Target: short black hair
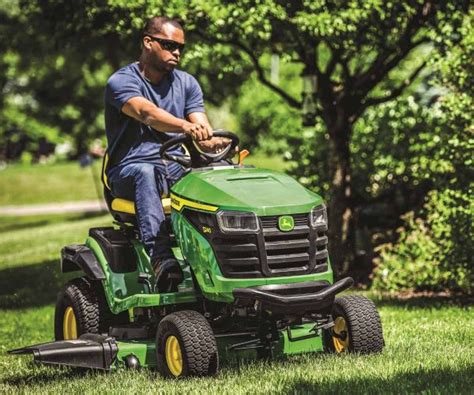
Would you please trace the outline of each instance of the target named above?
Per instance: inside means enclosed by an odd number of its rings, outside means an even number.
[[[146,23],[143,30],[143,35],[152,34],[162,33],[162,28],[164,24],[170,24],[179,29],[185,31],[181,25],[177,20],[162,16],[156,16],[149,19]]]

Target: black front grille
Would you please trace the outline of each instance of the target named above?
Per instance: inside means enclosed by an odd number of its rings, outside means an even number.
[[[266,260],[269,271],[272,276],[281,276],[311,273],[317,271],[327,271],[327,252],[326,248],[327,242],[323,246],[317,232],[309,226],[309,214],[297,214],[292,216],[294,221],[294,229],[289,232],[283,232],[278,229],[278,220],[279,216],[261,217],[260,219],[263,230],[263,236],[265,244]],[[320,254],[318,255],[318,244],[320,244]]]
[[[269,216],[259,217],[260,227],[260,232],[256,234],[242,235],[235,235],[223,233],[219,229],[215,215],[186,209],[184,214],[199,231],[210,241],[224,276],[234,278],[271,277],[296,275],[327,271],[327,258],[328,260],[326,229],[314,229],[309,226],[309,214],[292,215],[294,222],[294,230],[287,232],[281,232],[278,227],[278,216]],[[202,227],[208,227],[211,231],[204,232]]]
[[[231,277],[257,277],[261,275],[260,265],[260,258],[256,239],[256,235],[235,235],[229,236],[227,235],[223,237],[218,236],[211,239],[211,244],[215,252],[219,264],[224,275]]]

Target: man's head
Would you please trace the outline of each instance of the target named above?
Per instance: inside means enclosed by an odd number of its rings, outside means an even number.
[[[152,17],[146,24],[144,28],[142,45],[143,43],[142,53],[145,57],[148,65],[160,73],[172,71],[177,65],[180,59],[182,51],[184,47],[185,40],[183,28],[177,21],[164,17]]]

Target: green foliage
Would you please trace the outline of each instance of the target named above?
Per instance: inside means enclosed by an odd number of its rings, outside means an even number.
[[[439,252],[439,248],[432,239],[426,226],[423,221],[419,219],[415,222],[413,218],[413,211],[405,217],[409,228],[400,230],[399,247],[396,255],[393,254],[393,245],[389,244],[382,245],[380,259],[384,262],[376,268],[373,289],[397,292],[402,290],[413,289],[422,290],[431,289],[439,287],[444,291],[448,273],[443,273],[435,256]]]
[[[299,111],[288,106],[286,102],[277,94],[259,83],[254,74],[241,88],[239,96],[233,100],[233,106],[238,124],[238,130],[243,138],[243,146],[247,146],[251,149],[260,149],[269,154],[282,154],[288,150],[288,142],[292,136],[298,136],[301,132],[301,115]],[[301,90],[299,74],[301,68],[288,63],[278,57],[278,68],[280,72],[278,77],[282,82],[281,86],[292,95],[299,95]],[[263,64],[267,67],[270,58],[265,56]]]
[[[18,0],[12,5],[0,5],[0,11],[8,22],[3,27],[4,37],[11,36],[12,40],[1,45],[21,59],[9,73],[5,73],[12,88],[9,94],[29,97],[31,104],[22,108],[24,115],[36,118],[41,124],[57,127],[62,134],[71,136],[78,152],[83,152],[91,139],[103,136],[102,111],[102,91],[107,77],[120,66],[136,59],[139,51],[139,32],[148,16],[161,14],[181,18],[188,34],[189,45],[182,66],[197,76],[203,87],[209,102],[217,106],[230,96],[237,96],[241,85],[249,76],[251,70],[258,69],[258,79],[266,79],[265,60],[260,60],[261,55],[270,52],[279,54],[283,61],[297,61],[300,65],[305,63],[304,54],[305,50],[317,50],[316,57],[322,69],[328,65],[331,51],[341,52],[354,70],[373,57],[375,48],[395,42],[400,33],[409,23],[419,3],[400,6],[396,2],[382,5],[378,2],[352,1],[343,5],[334,1],[293,3],[267,0],[262,2],[242,1],[228,3],[216,0],[184,2],[179,0],[160,2],[111,0],[107,2],[94,0],[80,3],[64,1],[34,1]],[[430,26],[447,17],[457,19],[457,5],[440,6],[439,16],[429,21]],[[295,107],[300,106],[301,79],[296,80],[295,89],[288,90],[286,99],[290,99]],[[288,128],[282,109],[276,112],[275,128],[279,130]],[[343,71],[338,65],[333,76],[335,83],[340,83]],[[257,125],[269,129],[265,123],[257,122],[249,126],[253,131]],[[22,131],[29,134],[29,129],[22,126]],[[267,105],[268,99],[262,98],[262,103]]]
[[[381,246],[381,252],[375,272],[373,285],[374,289],[391,291],[410,290],[430,290],[441,291],[448,289],[457,291],[472,292],[472,287],[474,283],[474,272],[471,265],[474,248],[472,241],[474,237],[474,233],[472,225],[474,221],[474,205],[473,200],[463,196],[460,192],[447,189],[441,192],[433,191],[429,194],[426,206],[426,219],[419,218],[415,220],[413,211],[405,217],[406,226],[400,230],[400,236],[396,245],[388,244]]]
[[[472,266],[474,232],[473,228],[474,218],[474,173],[472,153],[474,149],[474,104],[472,95],[474,83],[470,70],[474,51],[472,20],[474,13],[470,13],[462,27],[463,39],[458,45],[454,46],[441,58],[437,59],[436,68],[439,72],[439,82],[445,85],[450,91],[435,105],[432,131],[434,135],[432,142],[420,145],[425,154],[420,162],[427,165],[421,168],[422,177],[430,179],[433,190],[428,194],[424,208],[416,222],[411,218],[396,245],[384,247],[375,275],[374,286],[380,289],[418,289],[422,288],[437,289],[449,288],[472,292],[474,281],[474,270]]]
[[[38,135],[55,144],[61,139],[72,141],[77,155],[87,150],[88,143],[93,139],[104,135],[102,114],[104,85],[114,67],[120,65],[132,48],[132,41],[123,44],[120,51],[110,50],[111,44],[115,46],[117,37],[109,31],[119,17],[125,17],[125,13],[105,13],[98,9],[85,11],[71,2],[33,2],[21,1],[14,2],[13,8],[19,12],[12,13],[7,6],[0,6],[0,17],[7,21],[3,28],[6,37],[11,37],[10,41],[1,40],[5,53],[0,56],[0,69],[5,75],[3,100],[5,108],[0,114],[0,146],[20,135],[26,135],[30,144],[29,150],[34,152]],[[77,30],[72,31],[72,25]]]
[[[30,116],[24,112],[22,112],[20,108],[11,104],[7,104],[1,113],[0,117],[3,123],[2,132],[14,129],[23,130],[28,130],[28,135],[32,140],[33,143],[37,143],[39,139],[43,138],[52,143],[58,143],[62,141],[59,130],[57,127],[50,126],[39,121],[34,117]]]
[[[424,183],[431,184],[432,177],[435,172],[440,175],[452,171],[452,164],[440,156],[444,149],[440,135],[442,127],[434,110],[422,104],[423,97],[405,96],[396,100],[367,111],[355,127],[351,148],[355,192],[365,200],[376,199],[387,194],[392,193],[394,189],[409,190],[414,190]]]
[[[298,136],[292,136],[289,141],[289,152],[295,164],[290,170],[290,174],[296,177],[305,186],[324,196],[328,195],[330,188],[330,175],[328,163],[328,144],[329,136],[326,131],[326,128],[322,122],[317,122],[315,126],[310,128],[303,128]]]

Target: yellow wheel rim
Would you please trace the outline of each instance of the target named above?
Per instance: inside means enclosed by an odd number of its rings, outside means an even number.
[[[64,340],[78,339],[77,338],[77,327],[76,318],[72,307],[70,306],[68,307],[67,307],[64,313],[63,322],[63,336]]]
[[[165,348],[165,353],[167,365],[171,374],[177,377],[182,373],[183,367],[182,355],[181,350],[178,339],[174,335],[167,337]]]
[[[346,321],[343,317],[339,316],[334,321],[335,324],[332,331],[340,337],[333,336],[333,341],[336,353],[340,353],[345,352],[349,349],[349,334],[347,325]]]

